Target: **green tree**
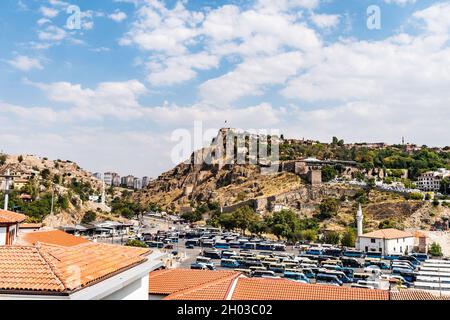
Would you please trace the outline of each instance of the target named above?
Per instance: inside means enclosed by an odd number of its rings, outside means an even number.
[[[40,173],[41,177],[45,180],[47,180],[49,178],[50,174],[50,170],[47,168],[43,169]]]
[[[337,215],[339,208],[339,203],[337,199],[333,198],[327,198],[323,200],[322,201],[319,206],[320,214],[321,215],[319,215],[321,219],[328,219],[336,215]]]
[[[96,212],[89,210],[84,215],[81,221],[81,223],[86,224],[88,224],[95,221],[97,217],[97,216]]]
[[[197,222],[202,220],[202,213],[196,210],[191,212],[186,212],[181,215],[180,217],[185,220],[191,223]]]
[[[253,209],[252,209],[248,206],[244,206],[234,211],[231,215],[236,224],[236,227],[241,229],[244,234],[251,224],[257,221],[258,221],[258,217],[254,211]]]
[[[139,240],[134,239],[132,240],[128,240],[126,244],[125,244],[126,246],[135,247],[147,248],[148,247],[146,243]]]
[[[24,159],[22,155],[19,155],[18,158],[18,162],[21,163],[22,163]]]
[[[342,236],[341,243],[343,246],[350,247],[354,247],[356,242],[356,233],[355,229],[351,228],[347,228],[345,232],[344,232]]]
[[[334,231],[330,231],[325,233],[323,238],[323,242],[329,244],[339,244],[341,236],[339,232]]]
[[[378,227],[380,228],[378,229],[384,229],[397,228],[397,224],[394,220],[390,219],[387,219],[380,222]]]
[[[337,176],[337,172],[335,168],[327,165],[323,167],[321,172],[322,174],[322,181],[324,182],[328,182],[335,178]]]
[[[429,251],[430,254],[435,257],[442,257],[443,255],[441,246],[437,243],[435,242],[431,244]]]
[[[7,159],[7,155],[5,154],[0,154],[0,165],[4,165],[5,164]]]
[[[440,188],[440,192],[444,194],[448,194],[450,191],[450,181],[449,177],[446,177],[441,180]]]

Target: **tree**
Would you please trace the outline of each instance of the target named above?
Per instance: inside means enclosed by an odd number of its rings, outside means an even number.
[[[132,240],[128,240],[126,244],[124,245],[128,246],[135,247],[147,248],[148,246],[143,242],[139,240],[134,239]]]
[[[322,201],[319,206],[320,214],[320,218],[324,219],[328,219],[336,215],[339,209],[339,203],[337,199],[331,198],[327,198],[323,200]]]
[[[441,180],[440,188],[440,192],[444,194],[448,194],[450,191],[450,181],[449,177],[446,177]]]
[[[96,220],[97,217],[96,212],[89,210],[84,215],[81,221],[82,224],[88,224]]]
[[[328,182],[333,179],[337,176],[337,171],[331,166],[330,166],[327,165],[322,168],[322,181],[324,182]]]
[[[50,170],[47,168],[43,169],[40,173],[41,177],[45,180],[47,180],[49,178],[50,174]]]
[[[248,206],[244,206],[234,211],[231,215],[236,224],[236,227],[241,229],[243,233],[249,228],[250,224],[255,222],[258,220],[258,216],[256,214],[253,209],[252,209]]]
[[[429,251],[430,254],[435,257],[441,257],[443,255],[441,246],[437,243],[435,242],[431,244]]]
[[[2,153],[1,155],[0,153],[0,165],[4,165],[5,164],[7,159],[7,155]]]
[[[248,228],[251,233],[259,236],[264,233],[268,231],[268,227],[265,221],[253,221]]]
[[[202,220],[202,214],[198,211],[196,210],[192,212],[187,212],[182,214],[180,217],[185,220],[191,223],[197,222],[201,220]]]
[[[388,219],[381,221],[379,224],[379,229],[384,229],[397,228],[397,224],[394,220],[390,219]]]
[[[343,246],[350,247],[354,247],[356,242],[356,231],[352,228],[347,228],[345,232],[343,234],[341,239],[341,243]]]
[[[370,189],[368,190],[375,188],[376,184],[375,178],[369,178],[367,181],[367,187]]]
[[[19,155],[18,158],[18,162],[21,163],[22,163],[24,159],[22,155]]]
[[[338,232],[334,231],[330,231],[325,233],[323,238],[323,242],[329,244],[339,244],[340,242],[340,235]]]

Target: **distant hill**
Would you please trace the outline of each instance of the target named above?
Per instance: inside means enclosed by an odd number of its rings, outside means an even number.
[[[8,172],[14,176],[10,193],[9,209],[22,212],[29,216],[29,221],[45,222],[49,225],[58,226],[62,224],[79,223],[87,210],[95,210],[101,206],[89,201],[89,196],[96,194],[101,196],[102,188],[102,182],[70,160],[51,160],[31,155],[8,155],[2,154],[0,158],[0,174],[4,175]],[[0,203],[3,208],[5,181],[1,179],[1,194]],[[52,191],[54,195],[54,216],[50,216]]]

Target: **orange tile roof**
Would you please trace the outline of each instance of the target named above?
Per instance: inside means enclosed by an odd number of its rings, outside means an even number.
[[[34,246],[0,246],[0,290],[15,291],[22,293],[29,291],[70,293],[94,284],[141,263],[147,259],[142,255],[149,252],[148,248],[144,250],[140,248],[124,247],[116,245],[93,243],[90,242],[69,247],[43,244]]]
[[[27,218],[27,216],[25,215],[9,211],[4,210],[0,210],[0,223],[12,224],[13,223],[19,223],[25,221]]]
[[[232,300],[389,300],[389,292],[380,290],[330,286],[314,284],[304,284],[284,279],[244,278],[240,278],[237,283],[232,296]]]
[[[414,237],[411,233],[396,229],[382,229],[380,230],[379,230],[364,234],[360,237],[376,238],[385,239],[394,239],[401,238]]]
[[[40,231],[25,233],[19,236],[18,243],[26,245],[34,245],[39,242],[42,243],[50,244],[68,247],[77,245],[89,242],[89,240],[71,235],[63,231],[59,230],[52,230],[50,231]]]
[[[167,295],[184,290],[204,285],[218,280],[227,278],[231,276],[236,276],[241,274],[239,272],[223,270],[217,271],[182,269],[168,269],[166,270],[162,270],[151,272],[149,276],[149,293],[152,294]]]
[[[401,290],[403,291],[395,292],[391,292],[390,296],[392,301],[393,300],[440,300],[440,297],[436,296],[429,292],[417,290]]]
[[[328,286],[324,285],[308,284],[304,284],[284,279],[248,278],[242,275],[235,275],[220,279],[177,292],[166,297],[165,300],[224,300],[229,297],[232,300],[389,300],[389,292],[380,290],[373,290],[357,288]]]

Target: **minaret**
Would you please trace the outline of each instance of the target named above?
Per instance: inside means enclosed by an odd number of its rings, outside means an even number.
[[[359,237],[363,235],[363,214],[361,205],[359,202],[359,205],[356,217],[357,223],[357,236]]]

